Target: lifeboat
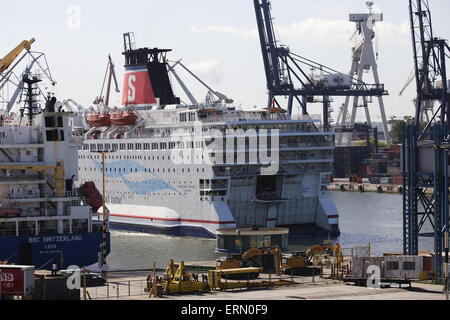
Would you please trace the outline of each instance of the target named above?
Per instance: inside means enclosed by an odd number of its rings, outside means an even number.
[[[97,127],[110,126],[111,124],[111,117],[109,113],[94,113],[86,116],[86,120],[90,126],[91,125],[93,127]]]
[[[22,213],[22,209],[18,208],[0,208],[0,216],[16,216],[21,214]]]
[[[122,111],[115,113],[112,114],[110,119],[112,124],[116,126],[122,126],[133,125],[137,122],[138,117],[134,111],[130,110],[124,110],[126,111]]]
[[[287,110],[280,108],[276,107],[272,107],[270,108],[264,108],[264,110],[266,110],[270,113],[287,113]]]

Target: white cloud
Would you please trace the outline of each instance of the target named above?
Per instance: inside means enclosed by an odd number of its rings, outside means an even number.
[[[356,30],[355,23],[344,20],[333,20],[318,18],[310,18],[300,22],[296,22],[286,25],[275,25],[276,35],[283,40],[283,38],[306,37],[312,40],[325,41],[337,41],[348,40]],[[191,32],[198,33],[229,34],[248,37],[258,37],[258,32],[256,27],[211,26],[204,27],[194,26],[190,27]],[[405,21],[398,25],[390,22],[380,22],[376,27],[376,31],[380,33],[381,37],[389,39],[394,39],[400,37],[405,37],[409,32],[409,22]]]
[[[330,20],[324,19],[310,18],[301,22],[295,22],[285,26],[281,25],[275,27],[276,32],[283,37],[291,37],[303,35],[307,35],[309,37],[332,38],[339,37],[349,38],[353,34],[355,27],[352,23],[342,20]]]
[[[216,59],[211,59],[213,60],[208,60],[188,65],[187,67],[202,80],[208,81],[208,80],[214,83],[220,83],[224,76],[224,71],[222,65],[220,61]]]
[[[227,34],[234,34],[244,36],[248,36],[252,37],[254,36],[258,36],[258,33],[257,28],[244,27],[222,26],[211,26],[205,27],[191,26],[189,27],[191,31],[191,32],[198,33],[212,33],[219,34],[217,33]]]
[[[383,22],[378,25],[377,29],[380,35],[383,37],[391,38],[408,36],[409,38],[410,30],[410,23],[407,21],[405,21],[399,25],[394,24],[387,22]]]

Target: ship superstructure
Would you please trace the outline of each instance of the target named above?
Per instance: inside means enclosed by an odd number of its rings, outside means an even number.
[[[124,110],[131,110],[136,116],[130,123],[119,125],[113,123],[103,126],[94,126],[86,133],[83,146],[79,152],[79,170],[80,183],[94,181],[98,186],[102,180],[102,163],[99,151],[106,151],[105,172],[107,183],[106,200],[112,227],[126,230],[206,237],[215,237],[217,229],[258,226],[263,227],[288,226],[293,234],[304,226],[317,226],[327,234],[338,235],[338,211],[328,196],[327,187],[332,170],[334,143],[334,133],[319,131],[320,121],[309,116],[291,116],[278,107],[251,111],[240,110],[225,104],[201,104],[189,106],[179,104],[180,100],[174,94],[169,80],[166,56],[169,50],[153,49],[135,49],[125,37],[125,54],[126,59],[123,98]],[[112,114],[112,119],[119,116]]]
[[[0,261],[24,265],[33,265],[40,269],[51,269],[55,264],[60,270],[69,266],[89,266],[98,262],[102,244],[106,254],[109,254],[109,235],[98,215],[80,193],[74,184],[78,176],[77,152],[80,140],[73,136],[69,121],[71,113],[65,112],[56,98],[50,95],[44,98],[45,104],[40,104],[42,93],[38,85],[41,81],[39,74],[33,74],[29,66],[21,76],[21,87],[17,89],[21,94],[20,101],[16,105],[19,109],[12,108],[0,116]]]

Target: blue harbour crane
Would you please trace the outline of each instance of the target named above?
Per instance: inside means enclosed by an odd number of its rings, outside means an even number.
[[[450,98],[446,68],[446,61],[449,57],[450,49],[446,40],[435,37],[432,22],[432,17],[428,0],[409,0],[409,12],[410,18],[417,94],[415,116],[415,124],[405,127],[402,162],[404,177],[403,212],[403,234],[404,254],[411,255],[419,255],[419,238],[432,238],[434,242],[434,259],[433,263],[436,274],[436,280],[448,280],[448,266],[449,250],[448,246],[449,216],[448,171],[449,162],[450,134],[449,126],[450,114],[449,102]],[[428,122],[424,123],[421,116],[429,104],[436,102],[440,104]]]
[[[288,97],[287,112],[292,116],[294,105],[299,106],[303,115],[308,115],[308,103],[315,103],[319,102],[323,104],[323,120],[324,130],[330,129],[331,97],[339,96],[344,97],[352,96],[357,97],[380,97],[388,94],[383,84],[368,84],[362,81],[294,53],[288,47],[279,45],[275,35],[273,20],[271,13],[271,3],[267,0],[254,0],[254,4],[265,73],[266,77],[268,93],[268,108],[276,106],[281,109],[278,97]],[[319,70],[321,74],[320,78],[314,77],[308,70]]]

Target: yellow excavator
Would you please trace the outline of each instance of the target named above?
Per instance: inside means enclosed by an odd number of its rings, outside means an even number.
[[[305,252],[295,252],[290,255],[283,255],[281,249],[278,247],[264,248],[254,248],[250,249],[241,255],[233,255],[217,260],[216,269],[221,270],[233,269],[251,266],[253,258],[260,256],[273,256],[275,271],[279,276],[283,273],[290,275],[304,274],[308,271],[314,271],[321,264],[314,259],[321,254],[329,254],[334,256],[337,265],[341,266],[343,262],[343,254],[340,244],[333,245],[318,245],[311,247]],[[256,278],[260,275],[259,274],[253,274],[252,278]]]
[[[23,50],[29,50],[31,49],[31,45],[36,41],[33,37],[32,39],[28,41],[26,40],[22,41],[18,46],[11,51],[2,59],[0,59],[0,74],[7,70]]]
[[[321,263],[319,259],[320,255],[327,255],[332,256],[335,258],[335,262],[338,267],[341,267],[343,263],[343,253],[342,248],[338,242],[336,245],[318,245],[311,247],[307,250],[305,254],[308,258],[310,263],[314,264],[315,265],[320,265]]]

